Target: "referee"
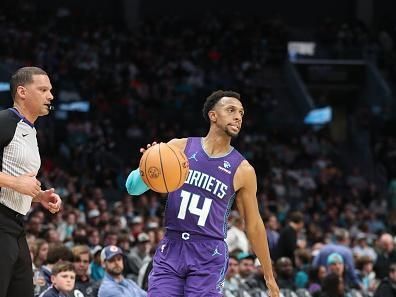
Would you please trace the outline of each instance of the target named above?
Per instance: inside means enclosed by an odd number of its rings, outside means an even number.
[[[40,183],[36,178],[41,163],[34,124],[38,117],[49,114],[53,97],[51,93],[52,87],[47,73],[38,67],[25,67],[19,69],[12,77],[10,83],[14,106],[6,110],[0,111],[0,270],[0,297],[33,297],[33,284],[32,265],[29,251],[25,236],[23,222],[24,217],[31,207],[31,202],[39,202],[52,213],[59,212],[61,205],[61,198],[51,189],[42,192]]]

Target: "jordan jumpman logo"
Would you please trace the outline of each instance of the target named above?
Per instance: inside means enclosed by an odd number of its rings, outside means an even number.
[[[193,159],[198,162],[197,158],[196,157],[196,156],[198,152],[196,152],[187,159],[190,159],[188,160]]]
[[[214,251],[212,255],[213,256],[220,255],[220,256],[223,254],[219,253],[218,248],[218,246],[217,246]]]

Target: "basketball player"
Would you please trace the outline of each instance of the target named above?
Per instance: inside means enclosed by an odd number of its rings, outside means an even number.
[[[52,213],[59,212],[61,205],[61,200],[53,189],[42,191],[40,182],[35,178],[41,164],[34,124],[37,118],[48,114],[50,109],[53,98],[51,91],[52,87],[47,73],[38,67],[26,67],[18,70],[11,78],[11,92],[15,107],[0,111],[0,256],[0,297],[17,297],[22,296],[26,297],[33,296],[33,279],[31,259],[23,227],[23,217],[30,209],[32,201],[39,202]]]
[[[227,218],[235,197],[239,212],[245,221],[247,234],[253,249],[263,266],[265,280],[271,297],[279,297],[279,290],[273,275],[265,228],[259,213],[256,196],[257,186],[255,170],[241,154],[231,146],[231,139],[237,136],[241,128],[244,110],[237,92],[220,90],[210,94],[203,107],[203,116],[210,124],[209,133],[204,137],[192,137],[184,139],[174,139],[168,142],[183,151],[189,159],[190,167],[189,176],[182,187],[168,195],[165,217],[166,236],[160,243],[154,256],[153,269],[149,277],[148,297],[207,297],[222,296],[222,289],[228,264],[228,249],[224,240],[227,229]],[[138,170],[133,170],[125,183],[129,193],[133,195],[141,194],[148,189],[140,177]]]

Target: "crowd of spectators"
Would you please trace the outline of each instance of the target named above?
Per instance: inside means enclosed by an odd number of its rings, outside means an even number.
[[[326,130],[295,129],[281,130],[267,126],[266,116],[277,106],[271,86],[261,79],[267,65],[279,63],[279,53],[286,54],[287,27],[283,22],[254,19],[228,18],[221,19],[208,15],[199,21],[191,22],[166,17],[153,21],[148,20],[135,31],[128,31],[125,27],[93,22],[89,25],[78,21],[72,11],[61,9],[33,27],[30,17],[15,19],[6,14],[0,16],[0,49],[1,69],[12,71],[22,65],[39,65],[50,74],[56,95],[56,104],[87,100],[90,105],[89,113],[56,111],[51,118],[41,120],[38,136],[42,153],[42,168],[40,177],[43,187],[54,187],[64,200],[63,211],[53,216],[34,204],[26,219],[26,229],[34,267],[35,294],[39,295],[52,284],[51,272],[60,260],[72,262],[76,277],[75,289],[85,296],[98,296],[107,266],[102,262],[109,260],[102,252],[104,247],[118,246],[123,256],[123,276],[145,290],[153,253],[164,234],[162,219],[166,196],[150,191],[138,197],[130,197],[123,188],[127,173],[138,165],[140,147],[155,140],[166,141],[174,137],[203,134],[206,125],[201,121],[200,108],[205,96],[217,88],[232,89],[241,92],[247,114],[243,131],[234,144],[256,168],[259,188],[258,197],[260,211],[265,222],[277,281],[285,296],[394,296],[396,285],[396,251],[394,245],[396,194],[391,162],[384,166],[389,187],[389,191],[366,177],[357,164],[353,170],[347,170],[340,160],[343,153],[328,136]],[[244,232],[243,222],[234,210],[230,215],[228,237],[230,259],[224,287],[225,297],[248,297],[265,296],[265,284],[260,264],[252,253]],[[319,36],[336,39],[320,41],[336,43],[338,48],[367,43],[368,34],[362,25],[342,26],[331,35],[325,23],[319,30]],[[386,137],[375,145],[378,162],[393,161],[394,138]]]

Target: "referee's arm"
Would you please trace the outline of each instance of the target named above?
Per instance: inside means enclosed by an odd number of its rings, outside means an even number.
[[[0,187],[8,188],[20,193],[34,197],[40,193],[41,187],[40,189],[41,184],[36,178],[34,173],[28,173],[18,176],[12,176],[0,171]],[[5,147],[9,145],[12,140],[13,139],[18,121],[11,117],[6,111],[2,111],[0,118],[0,151],[3,152]]]
[[[22,194],[28,195],[34,198],[39,194],[41,190],[41,186],[40,182],[36,178],[34,173],[25,174],[18,176],[13,176],[0,172],[0,187],[10,188],[11,189]]]

